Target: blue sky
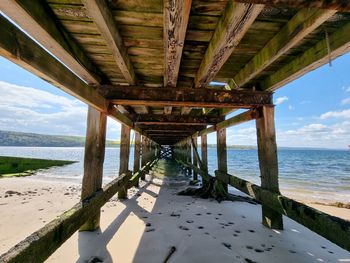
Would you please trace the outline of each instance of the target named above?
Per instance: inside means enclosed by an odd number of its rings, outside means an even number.
[[[350,142],[350,53],[332,61],[332,67],[326,65],[307,74],[276,91],[274,95],[274,101],[276,105],[276,121],[277,141],[279,146],[285,146],[335,148],[346,149]],[[0,129],[5,130],[31,132],[50,134],[76,135],[85,136],[87,106],[69,95],[5,59],[0,56]],[[234,127],[228,129],[228,145],[256,145],[255,122],[245,124]],[[109,119],[107,137],[111,139],[118,139],[120,134],[120,125],[113,120]],[[216,143],[215,133],[208,137],[210,143]]]

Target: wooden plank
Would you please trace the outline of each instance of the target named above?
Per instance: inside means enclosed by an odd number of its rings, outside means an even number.
[[[221,129],[219,130],[218,130],[216,135],[217,139],[217,158],[218,170],[223,173],[227,173],[227,155],[226,136],[226,129]],[[218,186],[226,192],[228,192],[228,185],[219,181],[217,181],[214,183],[221,186]]]
[[[107,115],[98,111],[90,106],[88,107],[87,127],[85,144],[84,167],[84,174],[82,184],[81,200],[83,200],[91,195],[95,192],[101,189],[102,185],[103,169],[104,158],[105,152],[106,130],[107,120]],[[99,228],[100,220],[100,211],[96,211],[96,213],[92,214],[86,222],[81,226],[80,231],[93,231]]]
[[[108,7],[108,4],[106,0],[83,0],[84,5],[104,38],[106,41],[107,45],[111,50],[116,63],[121,71],[123,75],[129,84],[134,85],[136,84],[136,77],[126,49],[124,45],[123,40],[116,25],[115,21],[111,12]]]
[[[261,187],[268,190],[279,194],[278,172],[278,168],[277,149],[275,129],[274,118],[274,107],[262,107],[261,109],[262,113],[261,117],[256,120],[257,140],[261,183]],[[263,224],[269,228],[278,229],[283,229],[283,224],[282,215],[264,204],[262,204],[262,212]]]
[[[350,222],[346,220],[333,216],[329,215],[294,200],[251,183],[245,180],[229,174],[225,174],[215,171],[216,177],[220,180],[230,185],[247,194],[253,198],[275,210],[278,213],[283,214],[327,239],[339,246],[349,251],[350,251],[350,241],[349,237],[350,233]]]
[[[134,174],[138,172],[140,169],[140,164],[141,146],[141,134],[139,132],[135,131],[135,135],[134,150],[134,157],[133,172]],[[136,186],[138,187],[138,182],[137,180]]]
[[[129,159],[130,149],[130,129],[127,125],[122,125],[121,129],[120,146],[120,153],[119,157],[120,161],[119,170],[119,175],[120,175],[127,172],[128,170]],[[120,191],[118,193],[118,198],[123,199],[127,198],[127,189],[126,187],[122,187]]]
[[[202,125],[211,124],[215,124],[223,120],[223,116],[205,116],[207,115],[201,116],[179,115],[171,115],[149,114],[145,114],[143,115],[139,115],[135,122],[136,125],[142,124],[143,125],[151,124],[154,125],[154,124],[165,125],[165,123],[174,123],[188,125],[188,123],[193,124],[198,124]]]
[[[196,154],[198,143],[197,144],[198,139],[197,141],[198,137],[196,133],[195,135],[192,136],[191,140],[192,150],[193,162],[192,162],[195,167],[198,167],[198,163],[197,161]],[[193,174],[193,180],[196,181],[198,180],[198,174],[194,169]]]
[[[192,0],[165,0],[164,3],[164,47],[165,58],[164,65],[164,87],[176,87],[179,71],[182,54],[183,47],[184,47],[187,25],[188,23]]]
[[[109,103],[92,87],[85,83],[62,64],[10,22],[2,16],[0,16],[0,25],[2,36],[0,39],[0,55],[20,66],[37,76],[57,87],[76,98],[100,111],[109,115],[116,120],[129,126],[129,127],[133,127],[133,123],[124,115],[112,108],[112,109],[108,107]]]
[[[257,5],[237,3],[229,0],[225,9],[218,23],[199,68],[194,81],[194,88],[205,88],[214,78],[226,61],[230,56],[256,18],[264,7],[263,5]]]
[[[316,44],[307,50],[303,53],[299,55],[290,62],[282,67],[278,70],[263,80],[260,84],[262,90],[275,90],[300,77],[305,74],[329,62],[329,58],[333,60],[334,59],[346,53],[350,50],[350,23],[347,23],[329,36],[329,40],[330,52],[328,52],[327,43],[326,39],[321,40]]]
[[[301,9],[267,44],[266,44],[264,48],[257,53],[252,60],[243,67],[234,78],[234,83],[240,87],[244,86],[248,82],[277,60],[302,41],[308,35],[321,25],[323,23],[337,12],[333,10]]]
[[[197,131],[199,131],[206,127],[206,125],[197,125],[192,127],[187,125],[168,125],[170,126],[162,125],[141,125],[135,124],[135,127],[143,130],[144,131],[165,131],[165,132],[169,130],[174,131],[181,131],[187,132],[189,131],[193,133]]]
[[[129,175],[123,174],[92,195],[88,198],[78,203],[69,210],[65,212],[57,218],[47,224],[42,228],[35,232],[0,256],[0,262],[8,263],[13,262],[29,262],[36,263],[43,262],[61,246],[65,241],[69,239],[90,216],[94,214],[128,182]]]
[[[162,107],[167,106],[220,108],[248,108],[268,104],[272,104],[272,93],[267,92],[255,91],[219,90],[203,89],[181,88],[155,88],[140,86],[131,86],[129,87],[113,85],[103,85],[98,88],[105,98],[116,104],[125,105],[137,105],[158,106]]]
[[[69,33],[67,32],[56,18],[50,7],[43,1],[11,0],[2,0],[0,3],[0,10],[13,20],[18,25],[61,61],[70,69],[88,83],[107,83],[108,79],[90,59],[86,55],[84,51]]]
[[[350,12],[350,3],[349,1],[337,0],[326,1],[312,0],[300,0],[296,1],[290,0],[235,0],[236,2],[256,4],[263,4],[267,6],[270,6],[282,8],[311,8],[328,9],[346,12]]]

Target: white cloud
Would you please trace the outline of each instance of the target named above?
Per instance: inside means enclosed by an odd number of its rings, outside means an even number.
[[[28,132],[65,135],[74,135],[85,136],[86,128],[87,106],[78,100],[72,97],[72,98],[56,95],[46,91],[28,87],[11,84],[6,82],[0,81],[0,130],[6,130]],[[120,129],[120,125],[112,119],[108,123],[108,131],[114,139],[119,137]]]
[[[346,87],[347,86],[343,86],[342,89],[343,90],[346,92],[350,92],[350,86]]]
[[[276,106],[277,105],[281,104],[289,99],[288,98],[287,96],[282,96],[284,97],[278,97],[275,102]]]
[[[325,120],[323,119],[336,118],[342,118],[349,119],[350,117],[350,109],[346,109],[348,110],[338,111],[330,111],[325,113],[320,116],[320,119]]]
[[[341,102],[341,105],[345,105],[350,104],[350,97],[345,99],[344,98]]]

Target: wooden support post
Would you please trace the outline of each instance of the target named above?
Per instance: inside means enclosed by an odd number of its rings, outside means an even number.
[[[208,174],[208,159],[207,142],[207,135],[205,134],[201,136],[201,153],[202,161],[203,169],[204,167],[206,173]],[[202,178],[204,181],[203,177]]]
[[[88,110],[87,123],[87,127],[85,147],[84,166],[84,173],[82,185],[82,189],[81,198],[82,200],[86,198],[101,188],[102,186],[103,166],[105,150],[106,128],[107,116],[93,108],[94,107],[89,106]],[[93,231],[99,228],[100,216],[100,210],[98,210],[81,226],[80,231]]]
[[[148,138],[146,136],[142,135],[142,153],[141,166],[143,167],[147,164],[148,160],[147,162],[148,148]],[[141,180],[145,180],[145,175],[144,172],[141,176]]]
[[[271,106],[269,107],[262,106],[261,110],[262,112],[261,117],[256,120],[257,138],[258,151],[259,163],[261,178],[261,187],[265,189],[275,193],[279,193],[278,171],[277,147],[276,140],[274,118],[274,107]],[[283,229],[283,222],[281,214],[273,210],[266,205],[262,204],[262,220],[264,225],[270,228],[277,229]]]
[[[135,131],[134,130],[135,134],[135,138],[134,151],[134,159],[133,170],[133,174],[134,174],[140,170],[140,160],[141,142],[141,136],[139,132]],[[137,182],[135,185],[137,187],[139,186],[138,181]]]
[[[192,154],[191,147],[192,149],[191,143],[191,139],[187,139],[186,142],[186,155],[187,159],[186,157],[187,160],[185,160],[189,163],[192,163]],[[192,172],[192,169],[189,169],[189,173],[191,176]]]
[[[129,157],[130,149],[130,129],[127,125],[122,125],[121,133],[120,146],[120,158],[119,175],[120,175],[127,172],[128,170]],[[122,187],[120,191],[118,193],[118,198],[122,199],[126,199],[127,197],[127,187]]]
[[[217,154],[218,166],[218,170],[224,173],[227,173],[227,157],[226,136],[226,129],[221,129],[217,131]],[[218,193],[228,194],[228,185],[218,180],[216,180],[215,185],[215,191]]]
[[[193,141],[196,148],[192,147],[192,151],[193,165],[196,167],[198,167],[197,160],[195,156],[196,153],[195,153],[197,146],[197,140],[198,136],[197,135],[193,135],[195,136],[192,136]],[[193,180],[196,181],[198,180],[198,175],[196,171],[194,169],[193,174]]]

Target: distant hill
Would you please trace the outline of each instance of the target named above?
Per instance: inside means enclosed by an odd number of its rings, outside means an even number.
[[[0,146],[23,146],[28,147],[32,146],[37,147],[84,147],[85,143],[85,137],[73,136],[49,135],[40,134],[32,133],[14,132],[10,131],[0,131]],[[106,145],[108,147],[112,147],[119,146],[119,141],[113,141],[107,140]]]

